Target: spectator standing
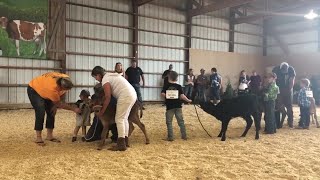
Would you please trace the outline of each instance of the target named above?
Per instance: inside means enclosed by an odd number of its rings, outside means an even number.
[[[137,94],[138,99],[141,103],[143,102],[142,99],[141,91],[140,80],[140,76],[142,80],[142,87],[146,86],[145,85],[144,73],[143,72],[141,68],[137,66],[137,62],[133,60],[131,66],[132,67],[127,68],[127,70],[125,72],[125,77],[128,81],[134,88]]]
[[[272,72],[276,74],[277,78],[276,83],[280,90],[277,101],[279,101],[279,107],[285,106],[284,107],[286,108],[288,117],[288,124],[290,128],[293,128],[293,110],[292,105],[293,93],[293,89],[296,73],[293,67],[288,65],[288,63],[284,62],[280,64],[280,65],[273,68]],[[275,113],[277,128],[281,128],[280,117],[280,111],[276,111]]]

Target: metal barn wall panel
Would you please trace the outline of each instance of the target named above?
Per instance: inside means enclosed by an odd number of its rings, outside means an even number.
[[[300,21],[302,22],[298,22],[280,25],[275,27],[275,31],[280,32],[280,37],[283,42],[287,45],[291,54],[298,54],[305,53],[318,52],[319,45],[318,38],[319,40],[318,34],[319,36],[317,29],[318,25],[318,21]],[[267,51],[268,55],[284,55],[283,51],[281,49],[277,43],[273,38],[269,36],[268,39],[268,49]],[[297,29],[297,27],[304,27],[306,31],[300,32],[296,32],[286,33],[288,30],[288,32],[293,31]]]
[[[138,46],[139,55],[139,66],[145,73],[145,80],[146,86],[153,86],[149,88],[142,88],[142,98],[146,101],[159,101],[163,99],[160,96],[161,88],[163,81],[161,77],[162,73],[168,68],[169,64],[173,64],[174,70],[180,74],[178,83],[183,84],[183,74],[186,72],[185,67],[185,50],[176,48],[185,48],[185,24],[176,22],[167,21],[167,20],[180,21],[185,21],[186,19],[184,12],[168,8],[149,4],[139,7],[139,14],[146,16],[156,17],[160,19],[157,19],[139,16],[138,18],[139,24],[138,28],[153,31],[157,31],[155,32],[151,32],[139,31],[138,38],[139,43],[160,46],[164,47]],[[163,33],[170,33],[170,35],[164,34]],[[147,74],[148,72],[154,74]],[[162,33],[155,33],[157,32],[162,32]],[[176,47],[174,48],[168,48],[170,47]],[[157,58],[157,61],[153,60]],[[159,60],[165,60],[163,61],[158,61]],[[173,34],[178,34],[179,36]]]
[[[234,52],[250,54],[257,54],[262,55],[263,50],[262,46],[263,42],[262,33],[263,35],[263,29],[261,26],[249,24],[243,23],[245,24],[239,24],[235,26],[235,39]],[[250,34],[243,34],[245,33],[249,33]],[[244,32],[244,33],[240,33],[240,32]]]
[[[131,30],[126,27],[130,26],[131,16],[127,14],[102,10],[74,5],[69,4],[67,7],[67,18],[66,31],[67,37],[66,41],[67,59],[67,72],[71,77],[74,83],[75,84],[82,87],[76,87],[72,89],[68,95],[68,101],[73,102],[77,100],[80,92],[83,89],[87,89],[91,92],[93,91],[91,87],[85,87],[86,86],[93,86],[96,82],[91,76],[91,70],[98,65],[109,71],[113,71],[116,63],[121,62],[124,68],[128,68],[130,61],[129,56],[131,56],[131,45],[126,43],[131,42]],[[93,1],[89,0],[70,0],[69,2],[93,6],[129,12],[130,10],[130,1],[126,0],[97,0]],[[114,25],[119,27],[111,27]]]
[[[21,58],[14,58],[0,57],[0,66],[23,67],[26,69],[18,69],[12,68],[8,69],[2,68],[0,70],[1,71],[0,76],[0,84],[9,84],[18,87],[0,87],[0,92],[3,94],[0,98],[0,103],[7,104],[16,104],[29,103],[29,99],[27,93],[27,88],[23,86],[19,87],[16,85],[21,84],[28,84],[34,77],[38,76],[47,72],[54,71],[52,70],[45,70],[45,68],[59,68],[61,63],[48,60],[25,59]],[[44,68],[44,70],[28,69],[29,68]]]
[[[228,52],[229,31],[220,29],[227,29],[229,28],[229,24],[228,20],[211,16],[204,15],[200,15],[192,18],[192,33],[191,48],[218,51]]]

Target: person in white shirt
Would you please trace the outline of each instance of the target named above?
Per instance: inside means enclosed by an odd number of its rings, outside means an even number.
[[[189,69],[186,80],[185,85],[185,95],[190,99],[192,99],[192,94],[194,85],[195,77],[193,74],[193,69]]]
[[[100,111],[97,115],[99,118],[103,115],[107,108],[110,102],[111,95],[117,99],[117,106],[116,110],[115,121],[117,126],[118,134],[117,146],[116,146],[108,150],[117,151],[125,151],[130,142],[128,142],[129,128],[128,117],[133,106],[137,100],[137,95],[134,88],[132,86],[124,77],[117,73],[107,73],[101,66],[96,66],[92,71],[92,75],[97,81],[101,82],[104,90],[105,96],[104,102],[102,107]]]

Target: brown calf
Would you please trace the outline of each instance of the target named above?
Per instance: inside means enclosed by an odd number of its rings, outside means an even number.
[[[146,145],[150,143],[145,127],[145,126],[140,120],[143,114],[141,102],[137,101],[136,102],[132,108],[130,114],[128,118],[129,126],[129,138],[132,133],[134,129],[133,123],[135,124],[141,129],[145,136],[146,141]],[[103,125],[103,130],[101,136],[101,140],[98,146],[98,150],[102,149],[105,143],[105,141],[106,137],[107,139],[109,126],[115,122],[116,106],[110,104],[106,110],[103,116],[104,117],[99,117]],[[97,98],[92,98],[95,96],[92,96],[91,102],[91,106],[93,106],[93,109],[95,113],[99,112],[102,107],[101,105],[103,102],[104,97],[102,97],[102,94],[103,90],[101,90],[101,84],[99,84],[95,86],[95,94]],[[141,112],[139,117],[139,111]]]

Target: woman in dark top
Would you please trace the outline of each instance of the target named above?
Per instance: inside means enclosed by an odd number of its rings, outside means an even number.
[[[242,83],[249,84],[250,82],[249,76],[245,74],[247,73],[245,72],[247,71],[243,70],[240,72],[239,85]]]
[[[259,76],[255,70],[254,72],[253,70],[252,75],[250,78],[250,85],[249,83],[250,90],[252,93],[257,94],[259,91],[261,87],[261,83],[262,83],[260,75]]]

